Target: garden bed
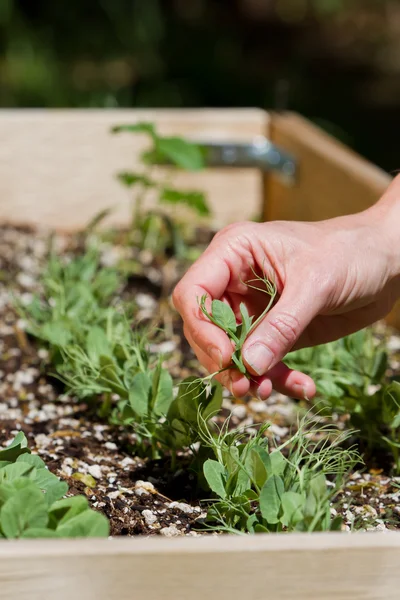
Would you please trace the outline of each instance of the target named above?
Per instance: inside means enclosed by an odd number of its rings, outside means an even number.
[[[24,432],[33,451],[39,454],[51,471],[69,484],[69,495],[84,494],[92,507],[110,519],[111,536],[160,535],[168,537],[207,535],[203,525],[208,507],[195,492],[195,477],[185,466],[184,457],[180,469],[170,472],[168,458],[155,460],[137,457],[134,452],[135,434],[126,428],[111,425],[99,416],[95,406],[65,393],[62,383],[49,374],[48,353],[45,347],[26,334],[26,324],[15,309],[17,299],[27,306],[40,286],[40,278],[47,259],[49,233],[45,231],[2,227],[0,231],[0,340],[1,348],[0,373],[0,441],[3,446],[19,431]],[[130,276],[122,294],[125,299],[135,298],[141,320],[147,324],[157,322],[162,314],[165,327],[152,343],[154,352],[166,353],[165,365],[176,380],[200,373],[199,366],[183,337],[179,318],[162,294],[166,284],[163,278],[172,270],[161,266],[147,254],[107,240],[101,250],[103,264],[110,265],[121,259],[135,261],[138,274]],[[343,529],[366,529],[379,530],[400,528],[399,500],[400,494],[400,478],[391,475],[390,464],[382,458],[382,464],[373,463],[352,472],[337,497],[331,510],[343,516]],[[268,402],[250,398],[245,401],[234,400],[225,394],[222,413],[216,419],[220,424],[231,413],[231,425],[252,428],[265,421],[272,423],[266,435],[279,444],[285,441],[296,424],[299,403],[274,392]],[[400,336],[383,325],[377,325],[376,336],[390,348],[390,370],[393,375],[399,368]],[[74,254],[80,249],[76,237],[57,235],[53,239],[53,245],[60,254]],[[344,429],[346,419],[333,413],[332,418],[320,418],[325,422],[334,422]],[[174,264],[174,277],[167,284],[170,289],[181,268]]]

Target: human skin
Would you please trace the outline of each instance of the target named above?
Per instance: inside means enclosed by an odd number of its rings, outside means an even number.
[[[385,316],[400,296],[400,251],[398,241],[400,225],[400,180],[398,176],[377,204],[362,213],[318,222],[297,222],[237,223],[224,228],[214,238],[204,253],[187,272],[174,290],[173,303],[183,318],[185,334],[198,359],[210,373],[226,369],[215,377],[237,397],[252,393],[263,399],[267,398],[273,389],[296,398],[312,398],[315,394],[315,384],[309,376],[289,369],[282,361],[290,350],[329,342],[359,330]],[[239,304],[244,301],[251,315],[259,316],[269,299],[266,295],[246,286],[245,282],[254,278],[253,270],[265,274],[277,284],[277,302],[244,343],[242,354],[251,379],[231,367],[232,344],[226,334],[206,318],[199,308],[198,301],[205,293],[210,299],[220,299],[228,303],[239,318]]]

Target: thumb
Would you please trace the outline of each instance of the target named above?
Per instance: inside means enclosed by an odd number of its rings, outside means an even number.
[[[245,364],[249,371],[259,376],[264,374],[282,360],[292,348],[305,329],[322,308],[321,301],[316,294],[310,294],[309,289],[303,284],[301,289],[285,289],[277,303],[269,312],[244,343],[242,353]],[[304,288],[308,290],[305,294]]]

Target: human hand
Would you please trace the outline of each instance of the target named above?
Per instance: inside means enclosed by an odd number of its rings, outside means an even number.
[[[250,391],[262,398],[268,397],[273,388],[294,397],[312,397],[315,393],[315,385],[311,378],[299,372],[292,371],[281,361],[290,350],[328,342],[365,327],[388,313],[399,294],[399,262],[395,239],[391,234],[390,215],[394,204],[398,211],[400,180],[396,180],[381,203],[360,214],[314,223],[295,222],[239,223],[226,227],[216,235],[206,251],[189,270],[177,286],[173,295],[174,305],[183,317],[185,334],[198,359],[210,373],[226,369],[216,377],[236,396],[244,396]],[[267,276],[277,284],[278,298],[276,304],[248,337],[242,349],[243,360],[252,378],[248,379],[230,365],[233,348],[226,334],[207,319],[199,308],[198,299],[206,294],[212,299],[220,299],[228,303],[240,319],[239,305],[244,302],[250,314],[257,316],[261,314],[268,300],[264,294],[246,286],[245,281],[254,278],[253,271]]]

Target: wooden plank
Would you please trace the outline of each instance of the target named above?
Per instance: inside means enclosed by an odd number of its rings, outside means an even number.
[[[391,181],[391,176],[361,157],[305,119],[294,113],[272,114],[269,131],[271,140],[296,156],[299,162],[298,173],[294,185],[286,185],[275,176],[268,174],[265,178],[264,216],[266,220],[289,220],[314,221],[362,211],[377,201]]]
[[[112,136],[109,132],[112,125],[143,120],[155,122],[160,132],[166,135],[181,135],[203,141],[247,141],[267,130],[269,118],[266,112],[259,109],[137,110],[0,110],[0,213],[2,220],[66,229],[82,228],[98,211],[108,207],[117,207],[109,222],[119,225],[127,224],[129,218],[131,197],[115,179],[116,172],[137,167],[137,154],[146,147],[145,137],[125,135]],[[179,173],[173,181],[185,188],[205,190],[214,213],[214,224],[218,227],[236,221],[260,215],[262,200],[262,179],[258,170],[230,169],[210,169],[200,173]]]
[[[269,133],[271,140],[293,154],[298,159],[298,171],[295,183],[290,186],[272,174],[267,174],[264,179],[264,220],[283,220],[316,221],[358,212],[366,209],[379,199],[392,180],[391,176],[364,159],[308,121],[297,114],[285,113],[283,114],[272,114],[269,126]],[[400,301],[387,318],[387,323],[400,330]]]
[[[400,556],[400,533],[339,534],[293,534],[165,539],[61,540],[41,540],[6,542],[0,543],[0,598],[6,600],[13,598],[20,600],[102,600],[131,600],[143,598],[147,600],[240,600],[263,600],[268,597],[278,600],[397,600],[399,596],[400,574],[398,567]]]

